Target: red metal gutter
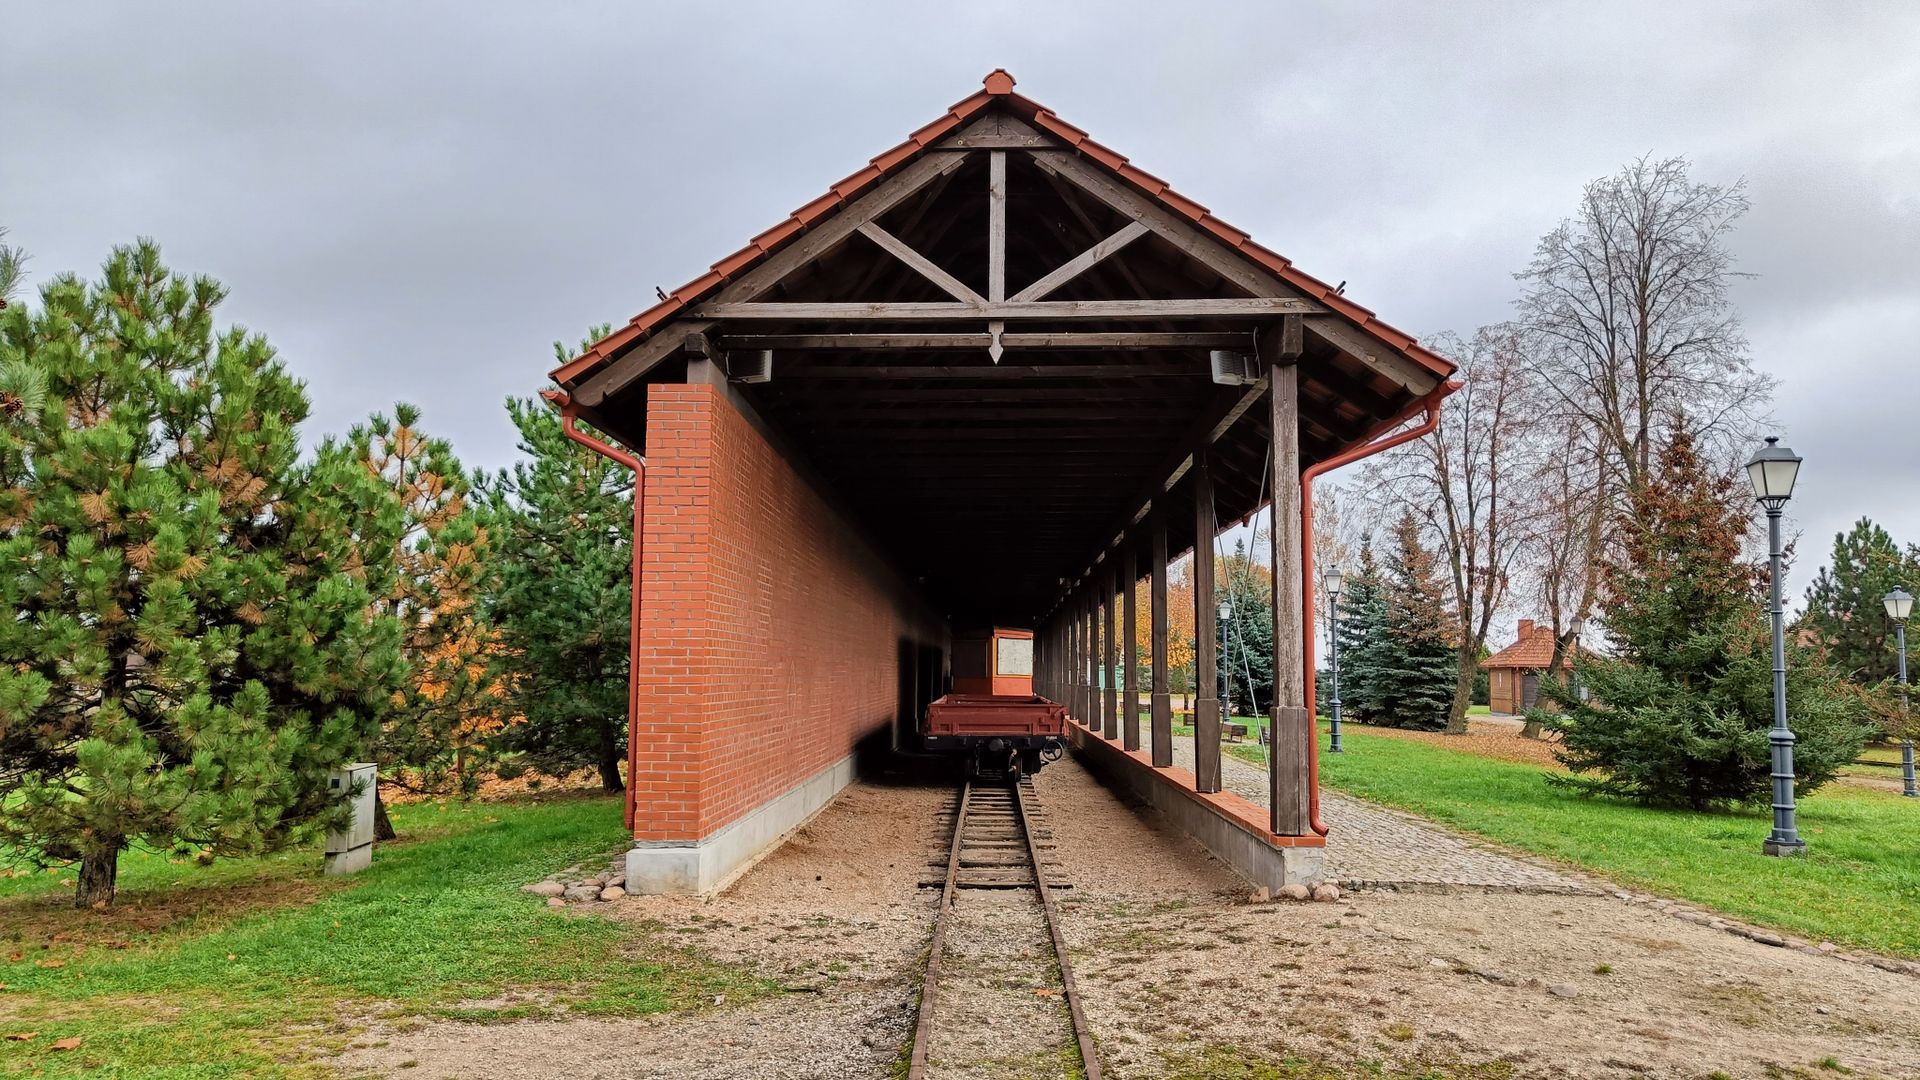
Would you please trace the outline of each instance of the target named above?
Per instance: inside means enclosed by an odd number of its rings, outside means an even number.
[[[1316,614],[1312,481],[1321,474],[1430,434],[1438,427],[1442,399],[1465,385],[1457,380],[1449,380],[1375,431],[1390,430],[1424,408],[1428,418],[1417,426],[1376,441],[1368,442],[1305,469],[1301,477],[1301,527],[1303,590],[1303,645],[1306,689],[1305,702],[1308,715],[1307,760],[1309,775],[1309,828],[1324,837],[1330,830],[1320,817],[1317,709]]]
[[[645,460],[580,431],[576,425],[576,408],[567,392],[547,389],[540,395],[560,410],[563,432],[567,438],[631,470],[634,474],[629,648],[628,745],[624,822],[629,833],[633,832],[637,811],[637,770],[638,674],[640,665],[641,585],[643,542]]]

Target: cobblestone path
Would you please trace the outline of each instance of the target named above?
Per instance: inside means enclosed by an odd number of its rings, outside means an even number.
[[[1321,788],[1322,819],[1331,827],[1327,842],[1328,878],[1346,887],[1463,887],[1546,893],[1592,894],[1604,891],[1547,866],[1520,858],[1421,818]],[[1264,769],[1223,753],[1224,787],[1265,808],[1269,783]],[[1191,771],[1194,765],[1192,738],[1174,738],[1174,765]]]

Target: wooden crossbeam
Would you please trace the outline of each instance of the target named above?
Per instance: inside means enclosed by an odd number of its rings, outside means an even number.
[[[1252,349],[1251,332],[1012,332],[1001,335],[1002,344],[1009,350],[1067,350]],[[719,339],[722,349],[846,350],[916,350],[920,349],[985,350],[992,338],[984,333],[883,333],[759,334],[727,334]]]
[[[1156,320],[1190,318],[1240,318],[1263,319],[1292,314],[1310,314],[1324,311],[1317,303],[1302,299],[1279,297],[1243,297],[1154,300],[1114,300],[962,303],[936,302],[865,303],[859,302],[715,302],[702,305],[691,316],[701,320],[768,321],[914,322],[985,318],[989,320],[1054,319]]]
[[[984,304],[986,300],[948,272],[874,222],[869,221],[859,227],[858,232],[872,241],[918,274],[961,302],[976,307]]]
[[[1011,298],[1015,303],[1041,300],[1148,232],[1148,227],[1135,220],[1087,249],[1067,263],[1049,273]]]

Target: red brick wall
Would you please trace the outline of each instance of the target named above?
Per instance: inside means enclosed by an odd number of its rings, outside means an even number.
[[[648,391],[646,480],[636,784],[636,839],[694,840],[712,833],[847,755],[861,737],[889,725],[898,706],[899,639],[931,628],[914,622],[918,606],[904,584],[712,385],[653,385]]]

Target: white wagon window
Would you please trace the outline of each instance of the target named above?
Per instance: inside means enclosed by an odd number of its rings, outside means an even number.
[[[996,637],[996,674],[1000,676],[1031,676],[1033,672],[1033,641],[1029,638]]]

